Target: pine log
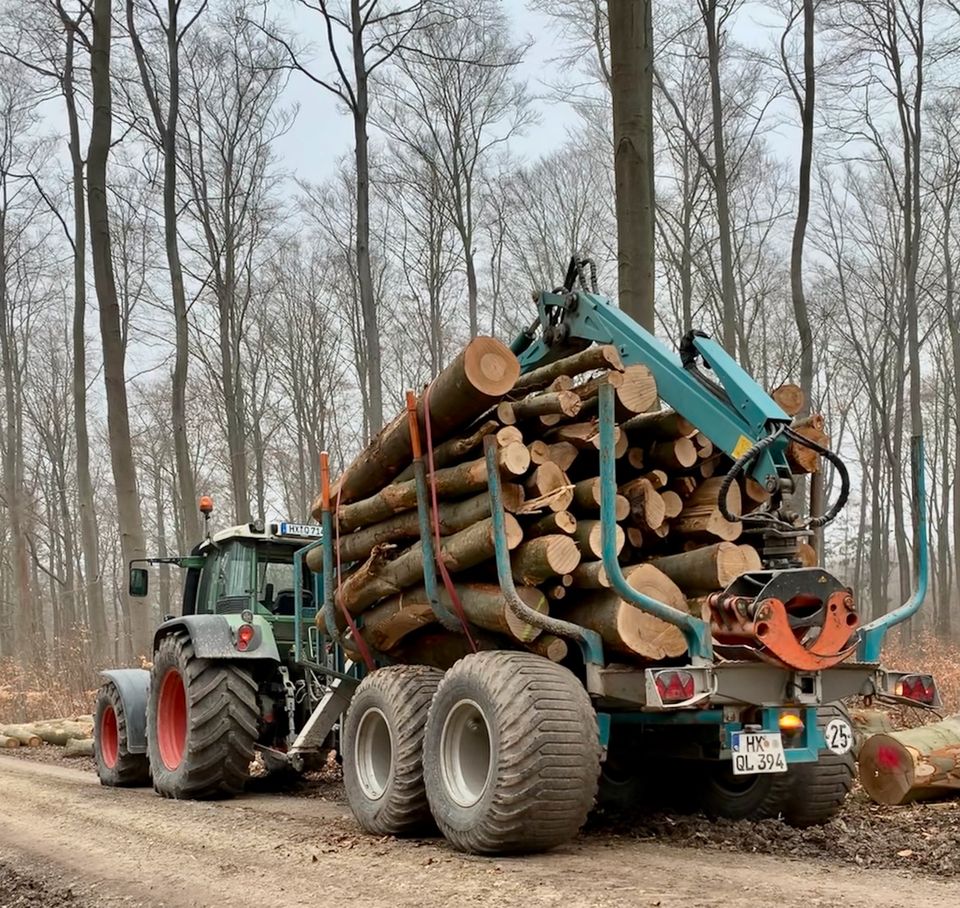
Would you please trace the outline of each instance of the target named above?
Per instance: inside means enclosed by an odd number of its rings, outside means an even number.
[[[424,588],[417,587],[390,598],[366,611],[361,632],[365,641],[381,652],[391,650],[397,646],[402,638],[436,620]],[[540,634],[540,629],[521,621],[507,605],[500,587],[495,584],[471,583],[456,585],[456,591],[465,614],[471,624],[492,631],[505,634],[520,642],[530,642]],[[538,613],[547,614],[548,608],[546,599],[540,591],[530,587],[518,587],[517,592],[523,602]],[[441,586],[438,597],[441,604],[454,613],[453,603],[446,589]]]
[[[873,735],[865,740],[859,755],[859,777],[862,785],[872,799],[882,804],[899,805],[922,799],[960,794],[960,716],[951,716],[937,723],[901,731]]]
[[[651,468],[660,468],[668,472],[687,469],[693,466],[698,460],[696,446],[690,438],[682,437],[673,440],[656,442],[647,450],[645,460],[646,465]]]
[[[720,543],[695,549],[691,551],[654,559],[649,562],[669,577],[688,595],[697,596],[724,589],[735,579],[745,572],[757,569],[753,566],[759,562],[759,557],[753,547],[727,542]]]
[[[572,573],[573,586],[585,589],[605,589],[610,587],[610,583],[604,567],[602,561],[587,561],[581,563]]]
[[[94,743],[92,738],[84,739],[71,738],[64,743],[63,756],[67,758],[90,757],[94,757]]]
[[[665,504],[662,497],[653,487],[649,480],[642,478],[638,478],[620,486],[620,492],[629,502],[631,520],[641,528],[655,529],[661,525],[665,518]]]
[[[31,725],[2,725],[0,728],[0,734],[16,739],[20,745],[30,747],[39,747],[43,742],[42,738],[38,735]]]
[[[742,530],[742,525],[739,521],[730,522],[723,518],[717,505],[718,494],[724,479],[719,477],[707,480],[699,485],[685,502],[683,510],[672,526],[683,536],[701,538],[715,537],[727,541],[732,541],[738,538]],[[733,482],[729,488],[726,501],[728,511],[735,516],[739,516],[741,512],[741,499],[739,486]]]
[[[0,749],[12,749],[20,746],[20,742],[18,738],[11,736],[0,734]]]
[[[571,512],[564,510],[549,512],[524,528],[525,537],[533,538],[553,534],[563,534],[572,535],[575,531],[577,524],[577,519]]]
[[[583,557],[588,560],[597,559],[602,559],[602,533],[600,520],[582,520],[578,520],[574,537],[579,545]],[[621,527],[617,525],[615,546],[617,555],[622,551],[626,538],[624,531]]]
[[[542,634],[531,642],[526,645],[527,649],[548,659],[553,662],[560,662],[564,660],[568,653],[568,644],[561,638],[551,634]]]
[[[659,661],[680,656],[687,650],[685,639],[678,628],[631,605],[610,590],[586,595],[572,608],[564,614],[565,618],[599,633],[605,644],[615,650],[635,655],[650,661]],[[651,565],[644,564],[625,568],[624,573],[630,586],[640,592],[687,612],[688,606],[682,592],[671,580]]]
[[[601,505],[601,485],[599,477],[581,480],[574,485],[574,502],[579,508],[591,513],[599,513]],[[615,497],[615,518],[618,522],[626,519],[630,512],[630,503],[627,498],[618,493]]]
[[[806,397],[802,389],[797,385],[790,383],[786,383],[771,391],[771,397],[789,417],[795,416],[802,411],[806,403]]]
[[[565,472],[552,462],[548,461],[538,466],[526,482],[526,487],[528,494],[525,511],[529,512],[536,506],[542,506],[554,511],[567,510],[573,499],[573,487]]]
[[[756,480],[748,476],[743,479],[741,483],[742,498],[745,499],[744,504],[745,509],[753,510],[756,507],[766,502],[770,499],[770,493]]]
[[[375,546],[385,543],[417,539],[420,535],[419,516],[417,510],[409,510],[376,524],[364,527],[352,533],[339,535],[339,557],[344,564],[364,559],[369,556]],[[487,490],[463,501],[441,502],[438,509],[440,534],[446,536],[465,529],[490,515],[490,499]],[[523,487],[512,483],[503,483],[501,487],[504,506],[508,512],[517,511],[524,499]],[[307,564],[313,571],[322,571],[322,550],[316,548],[307,553]]]
[[[623,371],[623,364],[615,345],[594,345],[585,350],[543,366],[521,376],[514,383],[514,391],[532,391],[545,388],[561,375],[573,376],[598,369],[612,368],[619,371]]]
[[[430,410],[433,443],[444,441],[459,428],[468,424],[498,402],[514,385],[520,373],[519,361],[509,348],[495,338],[475,337],[445,369],[432,381],[430,392]],[[332,491],[332,498],[347,503],[360,499],[383,487],[412,461],[412,452],[408,416],[403,411],[377,435],[339,477]],[[422,427],[424,423],[423,395],[417,403],[417,416]]]
[[[476,430],[466,437],[455,437],[439,445],[435,445],[433,452],[434,468],[439,469],[461,461],[464,457],[481,444],[485,435],[496,433],[499,425],[496,420],[484,420]],[[393,481],[399,483],[413,478],[414,474],[412,463],[395,477]],[[315,509],[315,516],[320,516]],[[523,440],[521,437],[514,440]]]
[[[386,556],[392,552],[392,546],[377,546],[363,565],[344,580],[338,593],[338,616],[343,606],[354,616],[378,600],[400,593],[404,588],[417,584],[423,578],[422,545],[418,542],[389,562]],[[488,518],[441,540],[440,558],[451,573],[472,567],[492,557],[494,553],[492,518]],[[514,516],[506,514],[507,545],[512,550],[522,542],[522,531]]]
[[[631,434],[636,436],[638,443],[646,444],[651,441],[666,440],[672,440],[681,437],[689,437],[697,434],[697,428],[691,422],[672,410],[664,410],[648,413],[644,412],[630,418],[622,423],[624,430]]]
[[[417,500],[415,479],[400,483],[387,485],[369,498],[341,506],[338,513],[339,529],[341,534],[350,532],[360,527],[381,522],[396,514],[416,507]],[[435,471],[434,478],[439,498],[457,498],[487,489],[487,469],[485,457]],[[529,453],[523,444],[509,444],[498,449],[497,455],[502,475],[507,479],[524,475],[529,467]]]
[[[549,578],[572,572],[580,562],[581,555],[575,540],[568,535],[554,534],[528,540],[518,547],[512,556],[511,561],[514,578],[521,584],[537,585]]]
[[[551,444],[541,441],[532,444],[530,450],[532,463],[538,466],[549,461],[554,463],[562,470],[567,472],[576,459],[579,452],[576,447],[568,442],[558,442]],[[538,446],[535,451],[533,445]]]

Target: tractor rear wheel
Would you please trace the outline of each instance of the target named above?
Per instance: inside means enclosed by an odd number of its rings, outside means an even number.
[[[758,820],[778,817],[783,813],[792,789],[792,778],[790,772],[743,775],[734,775],[729,761],[711,762],[707,766],[701,797],[701,807],[710,816],[737,820],[742,819]]]
[[[433,827],[424,787],[422,757],[423,736],[429,705],[442,675],[438,669],[417,665],[397,665],[379,669],[366,676],[355,692],[345,721],[342,740],[344,785],[348,801],[356,819],[364,830],[375,835],[400,835],[417,833]]]
[[[94,753],[98,776],[102,785],[110,787],[133,787],[147,785],[150,781],[149,765],[146,753],[130,753],[128,749],[127,721],[122,700],[114,683],[108,680],[99,690],[96,699],[94,717]]]
[[[464,657],[444,675],[430,707],[424,741],[424,780],[432,814],[444,836],[459,850],[481,854],[545,851],[571,839],[583,824],[595,800],[600,772],[600,750],[595,713],[584,687],[569,670],[534,654],[489,650]]]
[[[243,791],[258,734],[259,712],[256,681],[248,668],[242,665],[196,657],[189,635],[181,631],[163,638],[158,646],[153,665],[147,716],[148,754],[155,790],[163,796],[173,798],[206,799],[231,796]]]

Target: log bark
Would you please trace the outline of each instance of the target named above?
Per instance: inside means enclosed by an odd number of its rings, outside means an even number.
[[[367,558],[377,545],[405,540],[416,540],[420,534],[419,516],[417,510],[409,510],[379,523],[364,527],[351,534],[341,534],[339,541],[339,551],[341,562],[345,564]],[[440,534],[444,537],[460,531],[490,516],[490,500],[488,491],[484,491],[466,500],[451,502],[441,502],[438,509]],[[517,484],[505,483],[501,486],[505,510],[514,512],[524,501],[524,489]],[[307,553],[307,564],[313,571],[322,571],[322,551],[318,548]]]
[[[774,400],[788,416],[795,416],[803,411],[806,404],[806,397],[802,389],[797,385],[790,383],[785,383],[771,392],[771,396]]]
[[[553,534],[566,534],[571,535],[576,531],[577,519],[570,511],[562,510],[546,514],[524,528],[525,537],[531,538]]]
[[[568,644],[561,638],[551,634],[542,634],[531,642],[526,645],[527,649],[548,659],[553,662],[560,662],[564,660],[568,653]]]
[[[17,740],[20,745],[30,747],[37,747],[44,743],[42,739],[30,725],[5,725],[0,727],[0,734]]]
[[[526,510],[531,511],[536,507],[548,508],[553,511],[567,510],[573,499],[573,487],[565,472],[555,464],[548,461],[537,467],[527,481],[526,486],[529,501],[525,502]]]
[[[30,726],[34,733],[40,737],[44,743],[63,747],[69,739],[84,739],[91,738],[93,732],[92,725],[74,722],[62,722],[46,723],[38,722]]]
[[[583,596],[579,604],[565,613],[564,617],[599,633],[607,646],[617,651],[637,656],[649,661],[659,661],[680,656],[687,651],[686,642],[679,629],[631,605],[612,592],[606,591]],[[686,600],[679,588],[667,577],[650,564],[644,564],[624,569],[628,582],[634,589],[684,611],[688,610]]]
[[[417,587],[390,598],[366,611],[361,632],[365,641],[381,652],[393,650],[403,638],[436,620],[424,588]],[[540,629],[521,621],[508,607],[499,586],[495,584],[470,583],[456,585],[457,595],[470,623],[487,630],[505,634],[520,642],[532,642],[540,633]],[[517,593],[527,606],[543,614],[548,614],[547,600],[539,590],[529,587],[518,587]],[[453,604],[448,592],[441,587],[438,596],[440,603],[452,612]]]
[[[360,527],[383,521],[396,514],[416,507],[416,485],[414,479],[401,483],[387,485],[369,498],[339,507],[338,515],[340,534],[350,532]],[[435,471],[434,478],[439,498],[455,498],[478,492],[487,487],[487,469],[485,457]],[[507,478],[523,476],[529,466],[529,453],[524,445],[510,444],[498,449],[498,461],[501,467],[501,475]],[[319,499],[314,506],[314,516],[320,518]]]
[[[669,473],[675,471],[689,469],[698,461],[697,449],[691,438],[683,437],[674,440],[655,442],[647,451],[645,457],[645,465],[650,468],[659,468]]]
[[[861,783],[871,798],[881,804],[898,805],[918,800],[960,794],[960,716],[952,716],[937,723],[902,731],[873,735],[865,741],[859,755],[859,775]]]
[[[432,434],[435,442],[444,440],[454,431],[480,416],[512,389],[520,371],[518,359],[504,344],[493,338],[479,336],[472,339],[460,353],[432,382],[430,396]],[[333,496],[345,504],[360,499],[385,485],[411,462],[412,453],[407,412],[402,412],[377,435],[339,477],[333,489]],[[423,395],[416,406],[419,423],[424,426]]]
[[[635,436],[638,444],[647,444],[652,441],[673,440],[680,437],[689,437],[698,433],[695,425],[673,410],[663,410],[650,413],[641,413],[623,422],[622,426],[631,436]]]
[[[585,350],[541,367],[519,377],[514,384],[514,391],[530,391],[539,390],[548,386],[561,375],[573,376],[598,369],[608,369],[623,370],[623,364],[615,345],[595,345]]]
[[[590,560],[602,558],[602,545],[601,541],[602,533],[600,520],[579,520],[574,536],[579,545],[583,557]],[[616,526],[616,549],[617,555],[621,552],[626,540],[625,534],[621,526]]]
[[[343,606],[354,616],[378,600],[400,593],[405,588],[416,584],[423,578],[422,545],[418,542],[391,561],[386,560],[393,546],[380,546],[374,549],[367,561],[344,581],[338,593],[338,616]],[[491,518],[487,519],[441,540],[440,556],[451,573],[472,567],[492,557],[494,553],[494,541]],[[514,516],[506,514],[507,543],[510,550],[515,549],[522,540],[522,531]]]
[[[530,447],[531,462],[538,466],[549,461],[554,463],[562,470],[567,472],[578,456],[578,449],[568,442],[558,442],[551,444],[541,441],[536,441]],[[535,451],[533,446],[537,446]]]
[[[610,587],[610,583],[604,567],[602,561],[588,561],[580,563],[572,574],[573,585],[579,588],[588,589],[606,589]]]
[[[600,443],[599,438],[599,427],[595,421],[566,424],[559,426],[550,432],[548,437],[551,442],[568,442],[573,445],[579,450],[590,449],[599,450]],[[614,436],[615,444],[620,443],[622,434],[619,427],[615,427]]]
[[[673,555],[652,559],[650,563],[669,577],[688,595],[703,595],[725,588],[735,579],[745,572],[757,569],[753,566],[759,563],[759,557],[753,547],[724,542]]]
[[[81,739],[71,738],[64,743],[63,756],[67,758],[90,757],[94,757],[94,743],[92,739]]]
[[[640,364],[635,364],[627,367],[623,372],[624,379],[623,383],[616,391],[616,408],[618,418],[626,419],[638,414],[644,414],[654,406],[658,397],[657,387],[653,375],[647,366]]]
[[[0,734],[0,749],[12,749],[20,746],[20,742],[18,738],[11,736]]]
[[[521,584],[537,585],[551,577],[555,577],[572,572],[580,562],[581,555],[575,540],[570,535],[555,534],[543,536],[526,541],[516,549],[511,559],[514,578]]]
[[[660,496],[664,504],[665,519],[672,519],[678,516],[682,512],[683,506],[683,500],[677,492],[670,490],[664,490],[660,492]]]
[[[573,494],[574,503],[585,512],[599,514],[601,506],[601,484],[599,478],[592,478],[579,481],[574,485]],[[626,519],[630,512],[630,502],[624,495],[618,494],[615,497],[615,518],[618,522]]]
[[[797,545],[797,557],[804,567],[816,567],[819,563],[819,559],[816,551],[813,546],[808,543],[802,542]]]
[[[486,435],[497,433],[500,424],[495,420],[486,420],[474,431],[466,437],[456,437],[434,447],[433,456],[435,469],[439,469],[461,461],[464,457],[480,445]],[[413,478],[414,472],[412,463],[395,477],[394,482],[399,483]],[[522,436],[513,440],[522,441]]]
[[[504,402],[499,406],[511,408],[514,423],[523,421],[546,415],[557,415],[563,418],[572,418],[577,416],[580,411],[582,404],[580,399],[574,391],[561,391],[536,394],[518,402]]]

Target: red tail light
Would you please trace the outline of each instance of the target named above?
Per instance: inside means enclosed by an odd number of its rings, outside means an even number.
[[[932,706],[936,701],[936,686],[932,675],[905,675],[896,684],[895,691],[896,695],[910,700]]]
[[[245,651],[248,647],[255,634],[255,629],[252,625],[246,624],[241,624],[237,631],[236,648],[240,651]]]
[[[676,703],[691,699],[695,695],[696,687],[693,675],[685,671],[662,671],[657,673],[655,680],[657,690],[663,703]]]

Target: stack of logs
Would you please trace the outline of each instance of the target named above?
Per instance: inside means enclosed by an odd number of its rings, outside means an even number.
[[[593,346],[522,375],[515,355],[499,341],[476,337],[417,401],[422,439],[428,410],[442,558],[478,648],[526,648],[559,662],[567,656],[567,642],[519,620],[505,603],[498,587],[483,441],[491,434],[496,439],[513,573],[520,596],[532,608],[598,631],[614,659],[650,663],[684,655],[687,645],[678,629],[627,604],[611,588],[601,562],[598,390],[603,381],[615,387],[618,547],[623,573],[635,589],[682,610],[706,617],[705,597],[761,563],[756,549],[740,542],[742,523],[726,521],[717,506],[718,490],[731,463],[696,426],[672,410],[660,410],[652,373],[644,365],[625,365],[614,346]],[[405,412],[384,428],[339,478],[332,488],[341,573],[336,585],[337,622],[345,630],[344,610],[361,619],[360,632],[371,648],[398,660],[446,667],[470,650],[467,638],[437,625],[425,591],[409,424]],[[763,504],[768,493],[752,480],[729,487],[728,512],[739,516]],[[791,416],[803,407],[795,386],[783,386],[774,395]],[[796,472],[808,472],[818,466],[802,447],[788,454]],[[826,442],[820,416],[796,423],[813,440]],[[321,553],[316,549],[307,556],[310,567],[321,571]],[[451,611],[455,605],[441,583],[441,602]]]
[[[59,718],[29,723],[13,724],[0,724],[0,751],[21,747],[39,747],[44,744],[56,745],[64,748],[64,757],[93,756],[93,719],[91,715]]]

